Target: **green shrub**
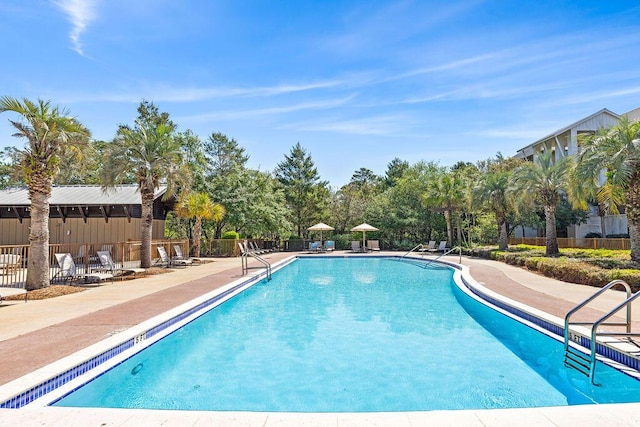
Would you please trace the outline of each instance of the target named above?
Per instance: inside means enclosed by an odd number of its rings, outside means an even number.
[[[588,249],[573,248],[561,250],[561,257],[544,257],[544,247],[524,245],[510,247],[507,251],[500,251],[495,247],[474,248],[465,250],[464,254],[500,261],[512,265],[519,266],[562,281],[600,287],[615,279],[623,280],[629,284],[634,291],[640,290],[640,266],[630,260],[630,252],[626,250]]]
[[[223,239],[239,239],[239,234],[235,231],[226,231],[228,232],[224,232],[221,237]]]

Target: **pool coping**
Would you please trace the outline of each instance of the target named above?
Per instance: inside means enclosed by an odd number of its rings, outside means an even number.
[[[6,403],[11,400],[20,407],[50,392],[49,387],[61,379],[56,377],[48,379],[54,383],[41,384],[26,391],[24,389],[25,383],[39,380],[63,369],[65,365],[77,363],[82,359],[86,363],[97,362],[95,352],[109,346],[109,358],[123,354],[134,347],[136,353],[141,349],[138,345],[148,345],[157,333],[154,329],[159,321],[166,324],[160,329],[167,329],[176,324],[179,320],[170,321],[178,316],[182,316],[181,321],[187,318],[203,308],[209,309],[215,302],[222,303],[225,297],[232,297],[235,291],[240,292],[246,287],[258,282],[267,274],[263,270],[259,273],[233,281],[226,285],[142,323],[80,351],[0,387],[0,402]],[[526,313],[556,327],[559,319],[542,311],[494,293],[477,282],[469,273],[468,267],[442,260],[437,261],[442,264],[453,267],[460,273],[460,277],[465,287],[484,299],[488,298],[500,308],[512,312]],[[305,258],[306,254],[296,254],[277,263],[274,268],[279,269],[298,258]],[[315,254],[307,256],[343,257],[358,256],[357,254],[334,254],[320,255]],[[81,372],[68,373],[70,378],[66,378],[65,384],[84,373]],[[487,411],[510,411],[533,410],[538,408],[524,408],[515,410],[479,410],[470,412]],[[398,258],[397,255],[380,255],[369,256],[391,258]],[[45,411],[53,408],[46,406],[39,409]],[[10,400],[5,397],[13,392],[13,396]],[[267,413],[270,418],[279,413]],[[386,414],[384,418],[391,416],[387,413],[370,413],[374,414]],[[618,405],[632,406],[637,404],[611,404]],[[430,413],[450,411],[427,411]],[[344,414],[333,414],[339,418]],[[8,411],[0,411],[1,416]],[[323,418],[329,414],[321,414]],[[20,394],[15,396],[16,390]],[[57,407],[54,412],[59,412]],[[363,417],[359,414],[356,418]],[[86,360],[92,355],[92,359]]]

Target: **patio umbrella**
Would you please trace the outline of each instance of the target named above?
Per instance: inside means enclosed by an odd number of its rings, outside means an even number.
[[[322,231],[329,231],[334,230],[334,228],[326,224],[322,223],[318,223],[308,228],[309,231],[320,231],[320,240],[322,246]]]
[[[351,231],[362,231],[363,233],[363,243],[362,247],[364,251],[365,245],[365,236],[367,231],[378,231],[378,229],[366,223],[364,223],[352,228]]]

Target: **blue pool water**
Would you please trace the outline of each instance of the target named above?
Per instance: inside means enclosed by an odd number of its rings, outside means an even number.
[[[59,406],[171,409],[313,412],[409,411],[418,410],[528,407],[635,401],[640,397],[640,382],[603,365],[597,368],[601,387],[591,386],[587,378],[563,367],[562,344],[471,299],[454,285],[452,269],[427,268],[383,258],[303,258],[274,273],[273,280],[260,282],[55,403]]]

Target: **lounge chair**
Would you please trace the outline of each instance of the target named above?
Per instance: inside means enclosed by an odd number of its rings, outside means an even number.
[[[380,251],[379,242],[378,240],[368,240],[367,243],[367,249],[373,251]]]
[[[80,274],[77,273],[76,265],[71,254],[69,253],[56,253],[54,256],[59,266],[59,270],[54,276],[51,281],[62,280],[65,282],[72,281],[78,279],[84,279],[84,283],[97,282],[101,282],[105,280],[109,280],[113,282],[113,274],[96,272]]]
[[[0,271],[5,274],[17,273],[18,268],[20,268],[21,264],[21,259],[20,255],[12,254],[0,254]]]
[[[433,252],[437,251],[436,245],[436,241],[431,240],[425,248],[424,246],[419,249],[419,252]]]
[[[254,247],[255,248],[263,252],[264,253],[270,253],[274,250],[262,247],[264,248],[259,248],[256,242],[252,242],[252,243]]]
[[[325,246],[324,247],[325,251],[330,252],[334,250],[335,250],[335,242],[330,240],[325,242]]]
[[[174,259],[177,260],[190,260],[192,264],[197,265],[198,265],[202,262],[199,258],[189,257],[185,257],[183,254],[182,249],[180,245],[174,245],[174,251],[176,255],[175,255]]]
[[[441,241],[437,249],[438,252],[445,252],[447,249],[447,241]]]
[[[135,278],[146,275],[146,270],[143,268],[130,268],[118,267],[114,262],[111,255],[109,251],[98,251],[97,254],[99,260],[102,266],[93,270],[98,270],[107,272],[111,274],[115,277],[121,277],[125,275],[131,275]]]
[[[359,241],[352,241],[351,244],[352,252],[361,252],[362,250]]]
[[[260,254],[268,253],[269,251],[264,249],[260,249],[254,241],[251,241],[247,242],[249,246],[249,250],[253,252],[253,253]]]
[[[164,247],[158,245],[157,250],[160,257],[161,264],[167,267],[178,266],[187,267],[185,266],[191,265],[191,261],[187,260],[171,259],[167,253]]]
[[[315,253],[319,252],[319,242],[309,242],[309,252]]]
[[[27,300],[27,293],[26,289],[17,287],[0,287],[0,304],[1,304],[3,300],[7,297],[24,294],[25,303]]]

